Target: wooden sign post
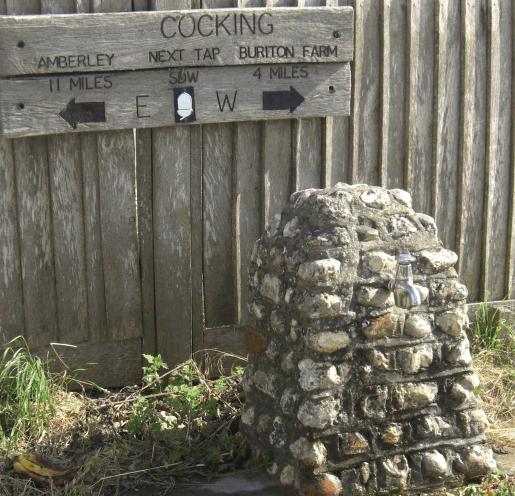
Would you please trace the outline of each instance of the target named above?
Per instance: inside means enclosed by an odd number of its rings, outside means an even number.
[[[267,119],[340,115],[349,115],[351,79],[349,63],[353,55],[353,12],[350,7],[316,8],[235,9],[47,16],[0,17],[0,82],[2,133],[7,138],[53,133]]]

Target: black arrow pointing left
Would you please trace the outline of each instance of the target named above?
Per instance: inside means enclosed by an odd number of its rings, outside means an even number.
[[[76,103],[74,97],[68,104],[59,114],[72,128],[76,129],[78,123],[85,123],[106,122],[105,111],[105,102],[90,102]]]

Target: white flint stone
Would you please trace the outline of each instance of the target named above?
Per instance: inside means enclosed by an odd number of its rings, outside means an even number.
[[[334,365],[323,363],[317,363],[307,357],[298,364],[300,371],[299,383],[302,389],[306,391],[311,391],[319,389],[330,389],[340,384],[341,380]]]
[[[266,349],[265,353],[267,357],[271,360],[273,360],[278,357],[280,353],[280,349],[278,344],[277,341],[272,339]]]
[[[410,409],[411,410],[422,408],[434,402],[438,392],[438,386],[434,383],[419,383],[417,384],[411,383],[397,385],[395,388],[395,392],[397,397],[398,406],[400,410]]]
[[[292,288],[288,288],[285,293],[285,302],[286,304],[290,304],[292,300],[292,297],[294,293],[294,289]]]
[[[287,388],[283,393],[280,400],[280,404],[282,411],[286,414],[290,414],[294,413],[297,403],[299,399],[299,395],[295,391],[293,388]]]
[[[394,189],[390,190],[390,192],[394,197],[395,199],[404,205],[410,208],[412,207],[412,199],[410,193],[404,190],[400,189]]]
[[[276,276],[267,273],[263,278],[261,285],[260,291],[262,295],[271,299],[274,303],[279,304],[282,298],[282,284],[280,279]]]
[[[285,330],[285,320],[282,316],[277,310],[273,310],[271,314],[270,320],[270,324],[273,330],[278,333],[283,333]]]
[[[340,272],[341,265],[340,261],[333,259],[326,259],[320,260],[309,261],[301,264],[298,270],[298,275],[304,280],[317,283],[319,285],[326,285],[329,283],[336,283]]]
[[[467,448],[461,452],[455,461],[455,467],[459,472],[467,474],[468,477],[474,477],[484,475],[496,469],[496,463],[493,457],[492,449],[485,445],[476,445]]]
[[[424,273],[429,274],[435,274],[446,270],[455,265],[458,259],[457,253],[441,248],[437,251],[422,251],[419,256],[419,260],[424,264]]]
[[[281,448],[285,446],[286,440],[287,435],[281,417],[278,416],[274,418],[272,426],[272,430],[269,436],[269,440],[271,445],[277,448]]]
[[[263,319],[266,314],[266,310],[264,306],[261,305],[256,302],[252,302],[249,309],[252,314],[258,319]]]
[[[293,319],[292,319],[290,327],[290,337],[293,342],[294,342],[298,339],[298,335],[301,330],[301,328],[297,320]]]
[[[343,331],[338,332],[323,332],[310,336],[308,340],[308,346],[312,349],[321,353],[332,353],[347,346],[350,341],[349,335]]]
[[[448,334],[452,336],[459,336],[463,330],[465,330],[469,323],[468,316],[465,310],[460,308],[453,311],[447,311],[437,315],[435,321],[437,326],[443,331]]]
[[[275,385],[276,377],[271,373],[267,373],[263,371],[259,370],[253,375],[253,380],[256,387],[262,392],[274,398],[275,398],[277,393],[277,389]]]
[[[245,405],[242,410],[241,417],[241,419],[244,424],[251,425],[253,424],[255,415],[255,407],[251,405]]]
[[[309,400],[304,401],[301,405],[298,412],[297,417],[305,427],[311,427],[319,429],[322,429],[336,420],[338,412],[339,402],[333,399],[325,398],[318,402],[314,402]]]
[[[276,214],[267,224],[265,228],[267,236],[271,237],[276,234],[278,228],[281,220],[281,214]]]
[[[383,190],[377,189],[371,189],[364,192],[360,197],[361,201],[366,205],[373,208],[381,209],[390,204],[391,200],[387,192]]]
[[[415,284],[415,288],[419,291],[421,298],[421,302],[424,303],[427,301],[429,294],[429,289],[424,286],[419,285]]]
[[[382,275],[387,276],[393,277],[395,275],[396,267],[396,262],[395,257],[383,252],[371,252],[364,256],[364,264],[371,272]]]
[[[393,489],[404,490],[407,486],[410,469],[406,457],[403,455],[396,455],[381,462],[384,470],[385,482],[385,486],[391,491]]]
[[[250,392],[252,388],[253,380],[254,369],[252,364],[248,364],[246,368],[242,377],[242,385],[243,389],[246,393]]]
[[[286,237],[293,237],[299,231],[298,227],[299,225],[299,218],[295,217],[286,224],[283,229],[283,236]]]
[[[290,450],[295,458],[300,461],[309,466],[320,466],[325,462],[327,453],[324,444],[319,441],[311,442],[306,437],[302,437],[290,445]]]
[[[284,358],[281,363],[281,368],[285,373],[289,373],[294,370],[295,366],[295,362],[294,361],[295,355],[294,351],[290,351]]]
[[[436,479],[444,475],[448,471],[448,466],[446,458],[437,450],[432,450],[434,451],[425,452],[422,459],[421,465],[424,476],[432,479]]]
[[[288,465],[283,468],[283,469],[280,476],[280,481],[282,485],[290,485],[294,482],[295,476],[295,471],[293,466],[289,465]]]
[[[417,232],[417,227],[408,219],[404,217],[400,216],[395,216],[390,219],[389,224],[392,236],[395,237],[399,237],[402,235],[407,235],[410,233]]]
[[[381,308],[385,308],[394,305],[394,301],[393,292],[388,291],[384,289],[371,287],[363,286],[358,291],[356,295],[357,302],[365,306],[371,306]]]
[[[437,228],[436,224],[434,220],[431,216],[421,213],[416,213],[415,215],[416,217],[426,229],[436,234],[437,232]]]
[[[310,318],[314,319],[317,318],[334,317],[340,314],[342,310],[342,303],[341,299],[338,295],[328,294],[319,294],[313,295],[307,294],[297,302],[298,309],[304,313]]]
[[[431,321],[429,317],[425,315],[413,314],[405,321],[404,329],[404,333],[410,336],[419,338],[428,335],[432,330],[432,326]]]
[[[427,345],[423,345],[398,351],[398,360],[404,374],[414,374],[419,372],[420,368],[426,368],[431,365],[433,358],[433,350],[432,346],[425,344]]]
[[[279,468],[276,462],[272,462],[267,468],[267,471],[269,475],[273,476],[277,474]]]
[[[464,338],[457,346],[452,347],[446,358],[446,361],[454,365],[458,366],[467,365],[471,363],[472,359],[470,352],[470,345],[468,339]]]

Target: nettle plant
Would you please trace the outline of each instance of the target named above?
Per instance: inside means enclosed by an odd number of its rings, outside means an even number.
[[[268,464],[270,455],[266,452],[259,459],[251,458],[249,443],[242,435],[230,433],[227,425],[222,424],[216,431],[210,421],[220,416],[219,405],[225,403],[221,398],[224,391],[228,386],[226,378],[220,377],[209,387],[193,361],[187,363],[168,373],[160,375],[163,370],[167,370],[168,366],[160,356],[143,355],[149,365],[143,367],[143,379],[151,394],[138,400],[134,406],[134,412],[130,417],[124,428],[133,436],[142,440],[157,441],[165,439],[170,441],[170,463],[178,467],[173,475],[180,476],[184,474],[193,462],[198,462],[196,472],[203,472],[202,467],[208,468],[237,459],[243,461],[247,468],[258,461]],[[236,366],[232,369],[234,374],[243,375],[244,367]],[[192,443],[191,438],[195,434],[201,433],[201,441]],[[203,474],[210,478],[217,476],[216,471],[211,471]],[[164,376],[168,376],[168,382],[164,381]]]

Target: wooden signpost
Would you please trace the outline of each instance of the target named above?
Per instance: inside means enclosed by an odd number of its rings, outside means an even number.
[[[341,115],[349,115],[351,79],[349,63],[353,55],[353,9],[346,7],[315,8],[236,9],[48,16],[0,17],[0,96],[3,136],[9,138],[42,134],[219,122]]]

